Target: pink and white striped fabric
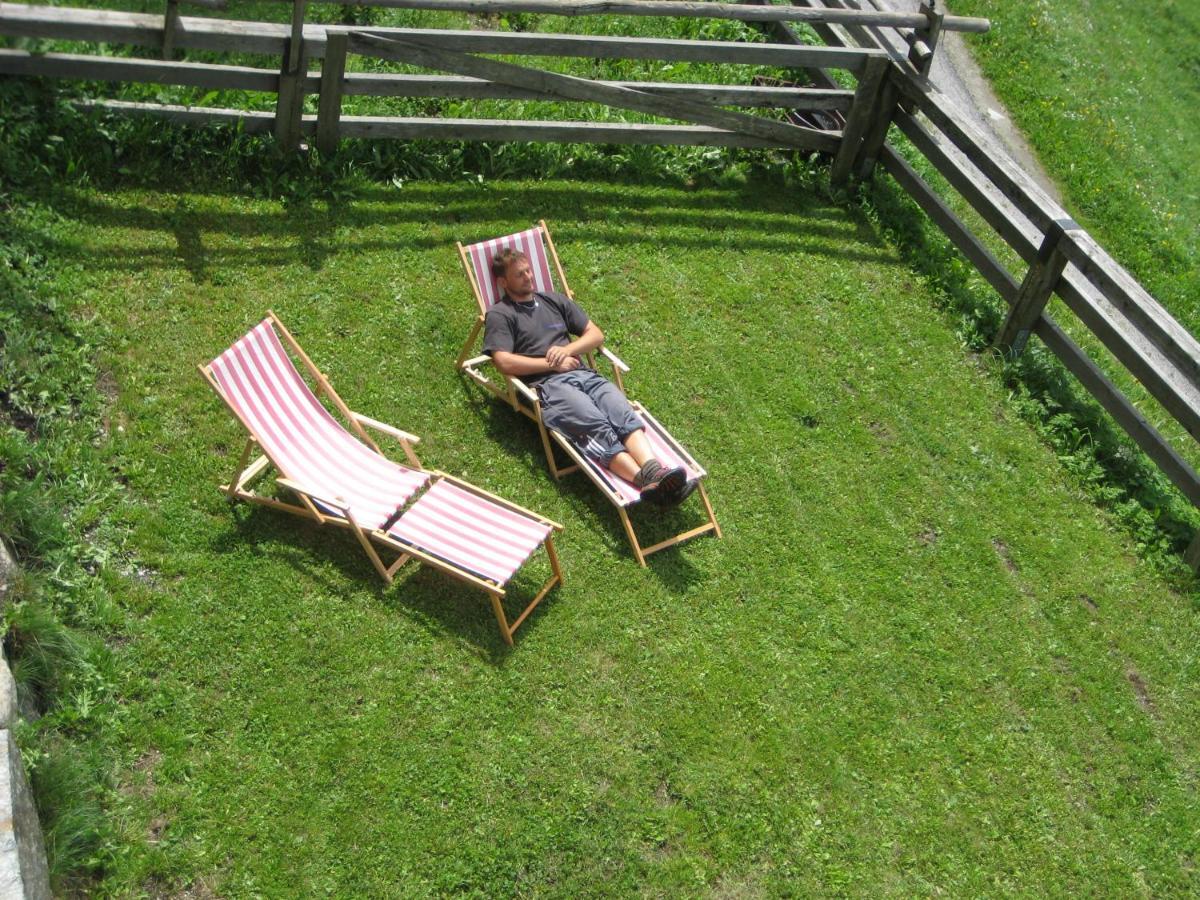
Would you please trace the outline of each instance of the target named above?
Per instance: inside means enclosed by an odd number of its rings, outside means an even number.
[[[543,239],[542,230],[540,226],[522,232],[469,245],[465,249],[484,302],[484,313],[501,298],[491,271],[492,258],[503,249],[510,248],[520,250],[529,256],[533,273],[535,290],[545,292],[556,290],[551,271],[549,259]]]
[[[344,500],[359,525],[370,530],[379,527],[430,478],[430,474],[406,468],[383,457],[349,434],[318,400],[301,377],[281,343],[270,319],[266,319],[213,361],[210,368],[222,394],[284,476],[329,497]]]
[[[704,477],[706,473],[691,460],[679,452],[667,438],[661,425],[640,408],[637,413],[644,423],[646,436],[656,457],[663,466],[670,468],[677,466],[684,467],[690,480]],[[581,454],[594,473],[620,497],[622,506],[629,506],[641,501],[641,491],[631,483],[616,475],[600,464]]]
[[[388,533],[394,538],[503,585],[548,536],[551,527],[475,494],[449,481],[439,480],[391,527]]]

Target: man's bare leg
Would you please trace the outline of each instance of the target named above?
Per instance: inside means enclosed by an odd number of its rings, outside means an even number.
[[[632,483],[635,477],[647,461],[655,457],[643,430],[639,429],[630,433],[623,442],[626,449],[612,458],[608,464],[608,469],[623,479]]]
[[[608,466],[609,470],[628,482],[633,483],[635,477],[642,467],[636,462],[631,454],[627,452],[620,452],[609,461]]]
[[[629,434],[623,442],[627,452],[639,468],[655,456],[648,439],[643,429],[637,429]]]
[[[625,448],[624,452],[620,452],[608,462],[608,470],[633,484],[637,474],[650,460],[654,460],[654,452],[644,430],[640,428],[636,431],[631,431],[624,439]]]
[[[688,496],[694,488],[694,482],[686,481],[683,467],[669,469],[661,467],[643,430],[639,429],[627,435],[624,441],[625,451],[619,453],[610,460],[608,468],[620,477],[642,489],[643,496],[660,496],[659,484],[663,484],[669,502],[677,503]],[[652,463],[651,470],[647,475],[647,463]],[[674,480],[671,486],[666,485]]]

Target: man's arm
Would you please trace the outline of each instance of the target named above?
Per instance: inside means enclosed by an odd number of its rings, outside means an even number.
[[[551,372],[566,372],[578,367],[579,360],[571,356],[561,361],[556,365],[552,365],[548,362],[548,358],[528,356],[500,350],[492,352],[492,362],[498,370],[506,376],[519,377],[527,375],[543,374]]]
[[[546,362],[553,366],[559,365],[566,359],[573,357],[577,358],[601,346],[604,341],[604,335],[601,329],[589,320],[581,335],[574,341],[566,345],[551,347],[546,356]]]

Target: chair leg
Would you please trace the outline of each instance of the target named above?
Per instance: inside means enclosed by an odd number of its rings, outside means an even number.
[[[224,492],[232,498],[236,497],[238,492],[243,486],[243,474],[247,467],[255,442],[253,438],[249,438],[240,456],[236,469],[233,474],[228,485],[223,488]]]
[[[389,586],[393,580],[393,574],[384,564],[367,536],[347,511],[347,520],[361,545],[379,574]]]
[[[408,553],[402,553],[387,570],[389,576],[389,580],[394,577],[395,573],[406,563],[412,558]]]
[[[552,574],[543,584],[538,592],[514,621],[510,625],[505,617],[499,595],[489,592],[501,631],[509,645],[513,645],[513,636],[525,621],[548,594],[553,589],[563,583],[562,571],[552,541],[552,537],[546,536],[545,546],[552,570]]]
[[[553,542],[553,536],[548,536],[545,542],[545,546],[553,573],[556,578],[559,585],[564,584],[564,580],[558,557]]]
[[[633,528],[626,509],[622,507],[618,511],[638,564],[643,567],[647,566],[644,555]]]
[[[508,646],[513,646],[512,632],[509,627],[506,619],[501,601],[500,595],[489,591],[489,595],[495,616],[503,638]]]
[[[706,492],[702,481],[697,487],[709,518],[713,526],[714,534],[716,538],[721,539],[723,535],[710,501]]]
[[[537,415],[536,419],[543,447],[547,462],[553,477],[557,480],[561,479],[561,474],[557,466],[554,456],[553,445],[548,432],[541,419],[540,403],[536,409]]]
[[[469,356],[473,347],[478,334],[484,322],[484,318],[481,314],[476,320],[468,337],[456,361],[456,368],[461,369],[464,363]]]

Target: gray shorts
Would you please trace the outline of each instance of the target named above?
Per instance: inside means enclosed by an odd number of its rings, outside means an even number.
[[[580,368],[569,372],[554,374],[538,382],[536,386],[542,405],[542,418],[545,425],[565,435],[587,456],[606,464],[616,455],[624,450],[623,439],[644,426],[622,393],[609,381],[591,369]]]

